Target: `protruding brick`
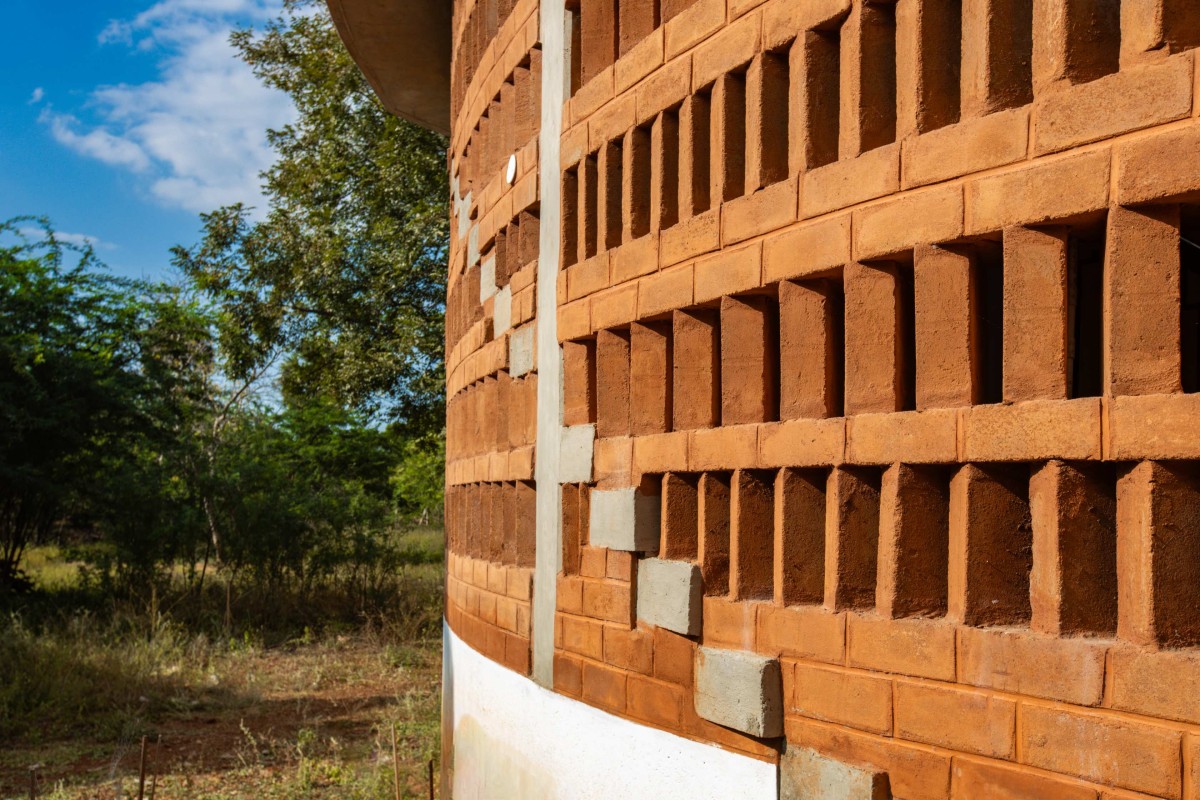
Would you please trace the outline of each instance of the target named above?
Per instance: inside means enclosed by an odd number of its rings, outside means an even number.
[[[1069,464],[1059,461],[1052,461],[1034,471],[1030,481],[1029,494],[1033,531],[1033,562],[1030,580],[1032,627],[1035,631],[1055,635],[1114,633],[1116,629],[1117,613],[1115,502],[1115,476],[1102,465]]]
[[[888,4],[855,3],[841,30],[841,78],[840,103],[841,108],[839,154],[843,158],[851,158],[896,141],[896,117],[895,6]]]
[[[1067,353],[1068,230],[1064,228],[1009,228],[1004,231],[1004,400],[1011,401],[1038,399],[1066,399],[1068,391]]]
[[[823,798],[827,800],[887,800],[891,795],[886,773],[824,756],[813,749],[789,746],[780,759],[780,800],[807,800],[811,798]]]
[[[658,551],[660,558],[678,560],[697,560],[699,511],[697,490],[698,477],[671,473],[663,476],[662,491],[662,512],[661,539]]]
[[[921,409],[970,405],[978,401],[979,393],[978,363],[977,294],[972,251],[962,248],[921,245],[916,248],[914,259],[914,289],[916,360],[916,408]]]
[[[782,469],[776,474],[774,490],[774,602],[780,606],[821,602],[824,596],[825,496],[826,477],[821,471],[811,470]]]
[[[1180,392],[1180,273],[1179,206],[1169,205],[1134,209],[1115,207],[1109,211],[1104,275],[1107,317],[1105,372],[1105,393],[1112,396]]]
[[[783,705],[781,672],[778,661],[746,652],[702,647],[697,652],[696,667],[695,710],[702,718],[753,736],[764,737],[780,736],[783,732]]]
[[[682,634],[694,636],[700,634],[703,589],[700,570],[694,563],[650,558],[639,561],[637,588],[637,617],[641,621]]]
[[[1011,467],[968,464],[961,467],[951,480],[949,514],[948,616],[952,620],[969,625],[1018,624],[1027,622],[1030,616],[1029,575],[1031,564],[1032,535],[1028,499],[1028,468],[1021,465]]]
[[[944,468],[894,464],[883,472],[880,496],[879,552],[877,570],[876,609],[884,617],[935,615],[945,612],[947,574],[949,487]]]
[[[722,425],[771,421],[777,415],[776,377],[778,368],[776,308],[769,298],[761,296],[723,298],[721,302],[721,365]]]
[[[637,488],[606,490],[593,489],[590,494],[590,514],[589,537],[591,546],[634,552],[653,552],[657,549],[660,535],[661,498],[656,495],[647,495]]]
[[[720,423],[720,370],[719,321],[716,313],[708,310],[675,311],[672,318],[673,350],[673,371],[672,409],[673,426],[677,431],[711,427]]]
[[[878,471],[867,468],[838,467],[831,470],[827,491],[825,557],[825,606],[832,610],[870,607],[874,605],[879,527],[880,479]]]
[[[1118,633],[1120,638],[1140,645],[1182,647],[1200,644],[1200,618],[1195,613],[1200,591],[1200,561],[1194,558],[1200,534],[1200,479],[1192,465],[1157,462],[1144,462],[1127,470],[1119,479],[1117,487],[1117,525]]]
[[[831,281],[813,281],[802,283],[783,281],[779,285],[780,419],[825,418],[840,413],[842,388],[842,299],[840,287]]]
[[[846,266],[844,275],[845,311],[845,414],[902,411],[904,401],[903,372],[905,354],[900,342],[901,302],[898,267],[891,262],[868,265],[852,262]]]
[[[671,430],[672,389],[672,340],[670,323],[635,323],[631,326],[630,347],[631,371],[630,388],[631,394],[630,403],[631,433],[636,436],[666,432]]]
[[[768,599],[773,596],[773,552],[772,519],[774,509],[772,480],[767,474],[752,470],[737,470],[732,478],[730,552],[730,595],[733,600]]]
[[[567,426],[588,424],[595,422],[596,408],[596,347],[595,340],[563,342],[564,407],[563,424]]]
[[[728,474],[705,473],[700,476],[698,489],[699,537],[699,559],[702,571],[705,595],[718,596],[728,593],[730,545],[730,479]]]
[[[1032,51],[1032,36],[1031,3],[1026,0],[975,0],[964,5],[962,19],[961,118],[984,117],[1002,109],[1019,107],[1032,101],[1032,79],[1029,55]]]
[[[597,435],[601,437],[623,436],[630,434],[630,332],[626,330],[602,330],[596,334],[597,383],[602,389],[597,392],[597,410],[596,421]]]

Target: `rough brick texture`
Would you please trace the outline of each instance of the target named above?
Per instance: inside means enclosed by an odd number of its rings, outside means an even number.
[[[585,0],[569,3],[568,102],[542,95],[541,10],[533,0],[454,3],[449,154],[452,217],[446,304],[448,623],[486,656],[529,675],[535,536],[537,491],[562,493],[562,571],[554,581],[554,690],[613,714],[773,762],[783,754],[783,791],[824,797],[985,798],[1184,798],[1200,786],[1197,681],[1200,496],[1200,116],[1196,100],[1200,10],[1187,0],[974,0],[959,4],[917,0]],[[560,354],[535,348],[538,304],[552,299],[564,372],[559,486],[534,486],[539,367]],[[753,653],[778,667],[781,720],[728,713],[732,686],[697,667],[698,651]],[[541,165],[543,118],[563,120],[557,164]],[[548,208],[544,171],[563,192],[557,209]],[[539,252],[545,233],[561,237],[555,253]]]

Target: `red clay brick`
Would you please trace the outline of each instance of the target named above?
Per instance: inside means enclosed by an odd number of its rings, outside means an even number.
[[[820,418],[835,416],[840,412],[842,384],[841,341],[841,296],[837,286],[831,282],[818,280],[801,283],[786,281],[779,283],[779,335],[780,367],[779,419]]]
[[[980,692],[898,680],[895,687],[895,715],[896,737],[934,745],[959,752],[966,752],[1004,759],[1012,759],[1015,754],[1016,704],[1011,700]]]
[[[636,436],[666,432],[671,430],[672,388],[672,340],[670,323],[634,323],[631,328],[630,345],[630,432]]]
[[[581,696],[582,690],[582,660],[569,655],[555,653],[553,661],[554,676],[553,683],[555,691],[577,697]]]
[[[874,607],[875,599],[876,564],[879,523],[879,472],[866,468],[838,467],[831,471],[827,486],[828,510],[826,518],[825,583],[825,606],[833,610]]]
[[[1100,701],[1104,683],[1106,643],[1102,641],[1074,638],[1056,638],[1019,631],[985,630],[963,627],[960,631],[958,645],[958,677],[960,682],[976,686],[1083,705],[1096,705]]]
[[[852,262],[846,265],[844,276],[845,304],[845,413],[850,414],[899,411],[903,406],[902,368],[900,338],[900,290],[896,265],[889,262],[869,265]]]
[[[1032,535],[1028,496],[1028,468],[1022,465],[1011,466],[966,464],[959,468],[950,483],[949,516],[948,618],[969,625],[1027,624],[1030,616],[1029,576],[1032,560]]]
[[[884,472],[881,483],[880,506],[879,550],[875,599],[877,612],[888,618],[907,616],[940,615],[946,610],[947,564],[939,555],[948,549],[949,503],[947,475],[944,470],[895,463]]]
[[[720,423],[720,375],[719,320],[715,312],[706,310],[692,311],[676,311],[673,316],[673,406],[672,415],[674,429],[681,430],[710,427]]]
[[[962,248],[921,245],[916,248],[914,256],[914,286],[916,361],[916,409],[965,406],[978,402],[980,386],[977,373],[979,341],[975,325],[977,296],[974,259],[971,251]]]
[[[1180,301],[1179,206],[1165,206],[1139,209],[1114,208],[1109,211],[1104,277],[1108,306],[1107,357],[1104,362],[1106,395],[1127,395],[1180,392],[1180,352],[1178,347],[1180,324]]]
[[[562,616],[563,640],[564,649],[574,652],[589,658],[602,659],[603,655],[603,626],[599,623],[568,616]]]
[[[1144,462],[1126,470],[1120,477],[1117,486],[1117,526],[1118,634],[1121,639],[1142,645],[1177,647],[1200,644],[1200,622],[1195,613],[1197,588],[1200,584],[1200,566],[1192,557],[1200,527],[1200,479],[1193,465]]]
[[[653,637],[648,631],[638,630],[627,630],[607,625],[604,630],[604,659],[609,665],[623,669],[648,675],[652,673],[653,655]]]
[[[778,353],[777,334],[777,310],[771,299],[763,296],[722,297],[720,314],[721,336],[721,418],[723,426],[770,421],[776,418],[778,404],[777,389]]]
[[[1023,763],[1105,784],[1166,797],[1179,797],[1181,789],[1181,733],[1143,724],[1131,720],[1029,705],[1022,709],[1022,741]]]
[[[624,713],[626,709],[626,686],[627,672],[617,670],[589,661],[584,661],[582,672],[582,697],[587,702],[618,713]]]
[[[597,392],[597,407],[596,424],[598,437],[627,436],[630,432],[630,331],[601,331],[596,335],[597,384],[604,389]]]
[[[853,667],[949,681],[955,680],[955,627],[938,620],[908,619],[889,620],[849,614],[847,625],[847,664]]]
[[[794,670],[790,711],[809,718],[825,721],[884,735],[890,735],[892,730],[892,681],[864,673],[836,668],[813,666],[798,662]]]
[[[765,604],[759,608],[757,619],[756,644],[758,652],[777,657],[795,657],[839,664],[844,661],[846,649],[846,613],[831,613],[821,607],[805,606],[781,607]]]
[[[698,559],[700,563],[705,594],[715,596],[725,595],[728,591],[729,554],[730,542],[730,483],[728,475],[706,473],[700,476],[698,487]]]
[[[628,679],[628,713],[634,717],[659,726],[674,730],[680,726],[683,705],[690,700],[679,686],[661,682],[631,674]]]
[[[825,510],[826,506],[825,487],[826,476],[820,471],[781,469],[776,475],[774,487],[773,597],[777,606],[822,602],[824,593]]]
[[[774,510],[773,481],[769,474],[750,470],[737,470],[732,479],[730,551],[730,595],[733,600],[770,599],[773,595],[773,550],[772,523]]]
[[[654,642],[654,677],[687,688],[691,688],[694,665],[695,644],[688,638],[660,628],[655,628],[653,632]]]
[[[957,757],[953,761],[951,796],[981,800],[1040,800],[1052,798],[1056,800],[1098,800],[1097,789],[1076,782],[1023,768]]]

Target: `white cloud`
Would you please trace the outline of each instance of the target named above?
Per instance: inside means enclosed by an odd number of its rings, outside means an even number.
[[[71,115],[55,113],[47,107],[39,116],[39,120],[48,127],[55,140],[74,151],[113,166],[122,166],[139,173],[150,169],[150,159],[136,142],[113,134],[102,128],[94,128],[83,133],[77,132],[81,125],[78,119]]]
[[[286,95],[263,87],[227,41],[232,28],[262,22],[279,12],[279,0],[161,0],[132,19],[112,21],[99,36],[101,42],[159,55],[157,79],[143,83],[102,85],[92,90],[84,107],[69,114],[45,109],[41,119],[59,143],[80,154],[136,174],[146,191],[166,205],[200,213],[238,201],[262,207],[259,173],[271,163],[272,153],[266,140],[266,129],[280,127],[293,119],[295,111]]]
[[[91,246],[94,250],[113,250],[118,249],[116,245],[91,235],[58,231],[54,231],[55,239],[63,243],[79,247]],[[39,240],[45,236],[45,232],[42,228],[26,227],[20,229],[17,233],[30,239]]]
[[[35,87],[27,104],[34,105],[39,104],[44,97],[44,89],[41,87]]]

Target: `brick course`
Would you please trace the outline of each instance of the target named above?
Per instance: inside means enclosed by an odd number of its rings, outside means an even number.
[[[562,141],[561,253],[538,253],[541,213],[537,182],[541,63],[537,2],[486,3],[455,3],[450,168],[455,192],[447,302],[447,621],[484,655],[528,674],[537,372],[510,364],[510,341],[533,332],[537,269],[559,270],[557,316],[564,368],[564,425],[596,425],[593,482],[563,486],[563,570],[557,581],[554,689],[615,714],[772,761],[777,747],[702,720],[693,706],[697,646],[752,650],[782,663],[787,744],[886,773],[895,797],[1181,797],[1197,785],[1195,677],[1198,499],[1200,384],[1200,126],[1195,98],[1200,14],[1178,0],[1129,0],[1102,13],[1081,0],[979,0],[950,15],[928,0],[583,1]],[[705,591],[699,636],[681,636],[635,619],[639,554],[606,550],[588,541],[589,493],[594,486],[662,494],[658,556],[697,565]]]

